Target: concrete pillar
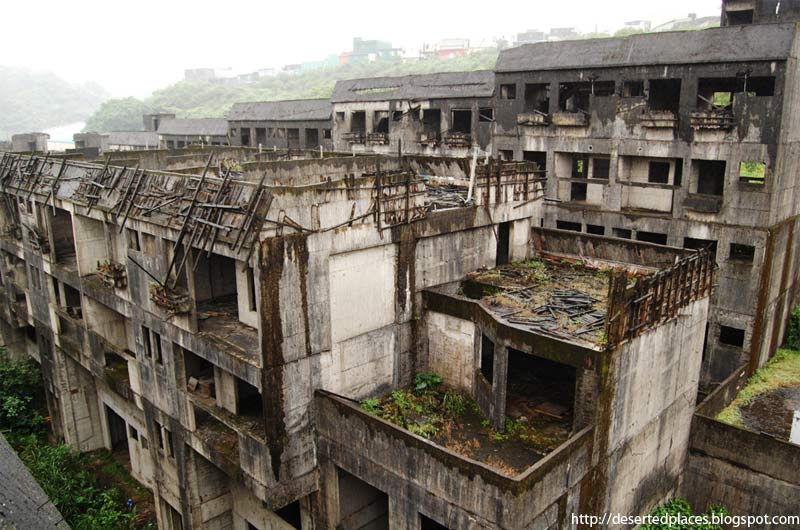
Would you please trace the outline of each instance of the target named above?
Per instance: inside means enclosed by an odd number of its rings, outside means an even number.
[[[599,376],[591,363],[591,358],[586,358],[586,365],[582,368],[577,368],[573,416],[573,432],[576,432],[591,423],[594,417],[595,406],[599,391]]]
[[[54,370],[53,379],[56,396],[61,407],[62,430],[66,443],[81,451],[92,451],[105,446],[102,430],[101,409],[99,405],[94,378],[88,371],[59,349],[55,349],[54,356]]]
[[[217,406],[225,409],[235,414],[238,414],[237,402],[238,404],[237,393],[236,377],[221,368],[214,366],[215,389]]]
[[[493,426],[496,430],[500,430],[504,429],[505,412],[508,381],[507,375],[508,369],[508,348],[503,344],[495,343],[494,373],[494,382],[492,396],[493,405],[492,410],[491,421]]]
[[[403,499],[399,499],[395,497],[389,496],[389,530],[420,530],[420,519],[415,505],[411,505]]]

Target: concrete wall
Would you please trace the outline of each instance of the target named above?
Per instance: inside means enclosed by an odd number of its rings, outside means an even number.
[[[679,478],[688,455],[691,420],[697,395],[705,324],[709,301],[703,298],[682,308],[677,317],[621,345],[613,357],[599,406],[601,410],[597,428],[600,438],[597,442],[601,452],[607,453],[607,488],[605,509],[613,513],[642,514],[676,493]]]

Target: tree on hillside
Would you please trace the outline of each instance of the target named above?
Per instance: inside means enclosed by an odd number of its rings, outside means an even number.
[[[150,107],[140,100],[133,97],[119,99],[112,99],[105,102],[100,107],[87,121],[83,131],[100,132],[134,130],[141,130],[143,127],[142,115],[149,112]]]

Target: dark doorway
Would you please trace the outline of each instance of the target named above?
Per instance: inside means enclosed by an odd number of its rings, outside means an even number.
[[[492,340],[485,335],[482,335],[481,352],[481,358],[480,369],[481,373],[491,386],[493,383],[493,375],[495,352],[495,346]]]
[[[319,147],[319,132],[317,129],[307,128],[305,131],[305,149],[311,149]]]
[[[389,530],[388,503],[388,496],[383,492],[354,476],[338,468],[339,498],[339,508],[340,520],[336,528],[352,530]]]
[[[509,263],[510,241],[510,236],[511,222],[500,223],[498,227],[498,239],[497,244],[496,265],[504,265]]]
[[[128,443],[127,430],[125,421],[109,407],[105,405],[107,419],[109,432],[109,436],[111,443],[112,451],[117,452],[125,451],[127,457]]]
[[[559,421],[572,422],[576,381],[576,370],[573,366],[556,362],[509,348],[508,353],[508,381],[506,407],[507,415],[514,417],[537,415]]]
[[[301,530],[302,526],[301,517],[300,505],[299,501],[295,501],[284,507],[277,510],[274,512],[296,530]]]
[[[451,128],[452,132],[467,134],[470,134],[471,130],[472,112],[469,110],[454,110],[452,113],[452,126]]]

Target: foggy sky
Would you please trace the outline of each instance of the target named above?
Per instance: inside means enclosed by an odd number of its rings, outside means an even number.
[[[654,25],[695,12],[699,16],[719,15],[720,0],[673,0],[665,3],[648,0],[528,0],[482,1],[408,0],[397,2],[353,0],[324,1],[312,0],[281,2],[233,0],[211,2],[207,0],[138,0],[134,2],[87,0],[66,1],[42,0],[35,2],[6,2],[3,7],[4,28],[0,35],[0,64],[50,70],[72,82],[97,81],[115,97],[142,96],[182,78],[185,67],[229,67],[253,70],[322,58],[351,48],[352,37],[387,40],[406,50],[418,50],[424,42],[460,37],[473,39],[509,37],[527,29],[548,29],[552,27],[575,27],[583,32],[616,30],[629,20],[652,20]]]

